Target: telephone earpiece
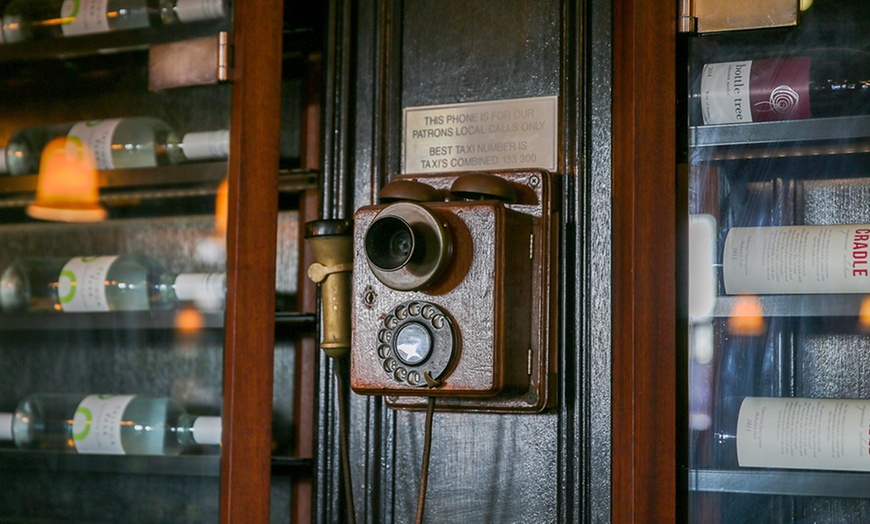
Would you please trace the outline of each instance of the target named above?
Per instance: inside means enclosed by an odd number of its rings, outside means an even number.
[[[515,202],[517,198],[516,191],[510,182],[503,178],[493,175],[482,173],[470,173],[457,177],[451,186],[450,191],[452,195],[458,198],[468,200],[498,200],[507,203]]]

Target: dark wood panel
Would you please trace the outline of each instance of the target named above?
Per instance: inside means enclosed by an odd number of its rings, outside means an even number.
[[[227,274],[228,282],[224,376],[224,426],[221,471],[221,522],[269,522],[271,439],[271,410],[273,371],[277,207],[280,112],[281,26],[283,3],[279,0],[248,0],[235,5],[235,15],[231,145],[229,164],[229,221],[227,237]]]
[[[676,518],[676,374],[675,229],[676,220],[675,129],[675,9],[672,1],[620,0],[614,3],[613,144],[613,251],[614,255],[613,366],[613,471],[612,522],[673,522]]]

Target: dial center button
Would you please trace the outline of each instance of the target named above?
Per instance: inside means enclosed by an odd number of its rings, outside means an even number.
[[[399,359],[406,364],[411,365],[416,365],[426,360],[429,356],[432,350],[432,338],[427,328],[420,324],[415,322],[409,322],[400,328],[396,334],[395,341],[396,354]]]

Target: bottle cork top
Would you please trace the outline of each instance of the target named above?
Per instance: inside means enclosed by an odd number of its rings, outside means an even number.
[[[221,417],[215,416],[200,416],[194,420],[192,428],[194,441],[198,444],[207,445],[221,445],[222,425]]]
[[[185,158],[189,160],[197,160],[227,158],[229,151],[229,134],[227,130],[217,130],[219,131],[199,132],[194,132],[185,134],[182,140],[182,148]]]
[[[189,22],[221,18],[225,16],[226,10],[225,0],[177,0],[175,11],[180,21],[185,22]]]
[[[173,287],[176,297],[183,301],[194,301],[199,306],[205,309],[219,309],[223,303],[225,296],[225,273],[182,273],[177,275]]]

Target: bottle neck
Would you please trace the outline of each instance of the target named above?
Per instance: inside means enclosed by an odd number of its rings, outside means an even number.
[[[0,174],[8,174],[8,171],[6,155],[6,148],[0,148]],[[0,43],[2,43],[2,39],[0,39]]]
[[[13,431],[12,427],[14,419],[14,414],[10,413],[0,413],[0,441],[9,441],[13,440]]]

